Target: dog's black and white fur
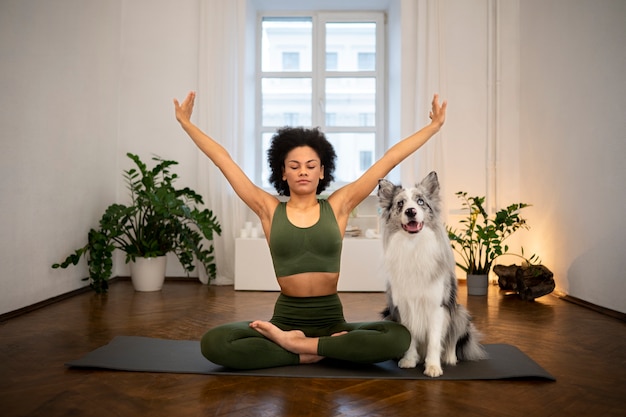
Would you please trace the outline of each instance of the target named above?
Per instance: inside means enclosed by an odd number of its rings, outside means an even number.
[[[441,362],[454,366],[458,360],[478,360],[486,358],[486,352],[479,343],[480,335],[475,328],[466,308],[456,303],[457,291],[457,282],[455,274],[455,261],[446,230],[440,217],[441,213],[438,178],[436,172],[432,172],[413,188],[403,188],[383,179],[379,181],[378,196],[381,209],[381,224],[384,253],[384,264],[388,279],[387,290],[388,306],[383,314],[385,318],[401,323],[410,331],[412,338],[410,347],[399,362],[401,368],[413,368],[424,359],[425,366],[424,374],[435,378],[443,374]]]

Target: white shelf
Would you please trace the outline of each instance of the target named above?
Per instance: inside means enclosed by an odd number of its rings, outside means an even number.
[[[341,273],[338,286],[338,291],[367,292],[380,292],[385,291],[386,287],[385,281],[381,273],[382,257],[382,244],[380,239],[354,238],[345,238],[343,242],[343,248],[341,260]],[[235,290],[280,291],[275,276],[268,246],[265,238],[237,238],[236,242],[235,265]]]

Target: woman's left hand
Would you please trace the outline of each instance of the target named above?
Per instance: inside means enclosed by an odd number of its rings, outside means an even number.
[[[439,103],[439,95],[435,94],[432,101],[432,105],[431,110],[429,116],[431,120],[431,124],[439,128],[444,124],[445,120],[447,104],[447,101],[444,100],[442,104]]]

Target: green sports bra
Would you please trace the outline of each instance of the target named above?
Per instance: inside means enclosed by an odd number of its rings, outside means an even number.
[[[289,221],[286,211],[286,202],[281,202],[276,208],[272,222],[269,246],[276,276],[281,277],[307,272],[339,272],[342,246],[342,237],[333,210],[327,200],[320,199],[320,216],[318,222],[310,227],[303,228],[295,226]]]

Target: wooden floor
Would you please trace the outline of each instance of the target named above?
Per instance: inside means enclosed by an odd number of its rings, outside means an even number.
[[[518,347],[556,377],[558,382],[530,380],[496,381],[437,381],[314,379],[163,374],[68,369],[63,365],[108,342],[116,335],[134,335],[175,339],[199,339],[207,328],[224,322],[270,317],[277,293],[235,292],[232,287],[207,287],[195,282],[168,281],[161,293],[135,293],[129,281],[113,283],[108,297],[85,293],[0,323],[0,415],[5,416],[267,416],[483,416],[626,416],[626,323],[552,296],[543,297],[534,302],[526,302],[504,294],[492,286],[488,297],[466,296],[465,287],[460,288],[459,302],[466,305],[473,314],[476,326],[485,334],[484,343],[509,343]],[[348,321],[376,320],[385,300],[381,293],[342,293],[342,297]]]

